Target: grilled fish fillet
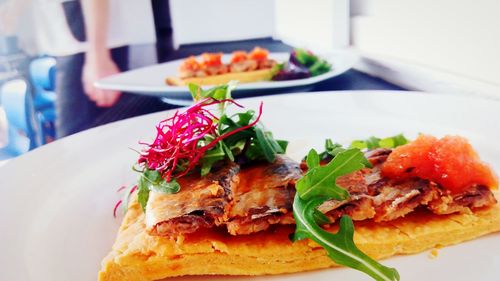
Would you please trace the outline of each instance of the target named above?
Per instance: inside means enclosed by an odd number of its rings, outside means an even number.
[[[201,228],[210,228],[216,226],[225,226],[232,235],[245,234],[266,230],[271,225],[280,223],[285,224],[294,223],[291,212],[294,192],[294,183],[302,174],[298,164],[286,156],[278,156],[274,163],[261,163],[243,168],[232,162],[226,164],[207,176],[192,175],[177,179],[182,188],[177,194],[167,194],[151,191],[146,208],[146,226],[151,235],[170,236],[194,232]]]
[[[242,167],[232,162],[227,163],[207,176],[190,175],[179,179],[182,189],[177,194],[164,194],[152,191],[146,209],[146,227],[151,235],[168,236],[176,236],[214,227],[225,228],[232,235],[250,234],[266,230],[275,225],[294,224],[292,212],[292,204],[295,193],[294,183],[303,175],[299,164],[285,156],[278,156],[274,163],[264,162]],[[380,168],[392,151],[387,149],[379,149],[367,152],[366,157],[373,164],[373,168],[361,170],[338,178],[337,184],[348,190],[351,196],[345,201],[330,200],[325,202],[317,208],[326,215],[333,223],[343,215],[349,215],[354,221],[372,220],[376,222],[391,221],[409,214],[420,208],[424,208],[436,214],[464,213],[482,207],[494,205],[496,200],[491,191],[485,186],[471,186],[466,192],[459,194],[450,194],[436,184],[423,179],[411,179],[397,182],[380,176]]]
[[[173,194],[168,194],[152,191],[146,206],[146,226],[149,232],[154,235],[165,235],[183,233],[191,233],[196,231],[201,228],[209,228],[220,224],[225,220],[224,218],[229,209],[229,204],[232,199],[232,192],[233,186],[237,185],[239,180],[238,173],[240,169],[239,165],[232,163],[228,163],[215,173],[210,174],[205,177],[201,177],[198,175],[191,175],[177,179],[182,188],[180,192]]]

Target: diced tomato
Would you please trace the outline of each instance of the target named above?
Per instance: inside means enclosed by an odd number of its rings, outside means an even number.
[[[244,51],[234,51],[232,54],[231,63],[236,63],[247,60],[248,58],[248,54]]]
[[[268,50],[258,47],[256,47],[250,52],[249,57],[250,59],[257,60],[266,60],[268,57]]]
[[[439,184],[453,193],[459,193],[474,185],[483,185],[492,188],[497,188],[498,184],[498,178],[489,166],[480,160],[477,153],[465,138],[457,136],[447,136],[441,139],[426,135],[420,135],[415,141],[399,147],[394,150],[383,165],[382,170],[383,175],[390,178],[402,179],[414,177],[430,180]]]
[[[221,56],[222,58],[222,53],[204,53],[201,55],[202,65],[209,67],[212,66],[218,66],[222,65]]]
[[[200,63],[197,61],[195,56],[191,56],[189,57],[183,61],[180,67],[180,69],[194,71],[199,70],[201,67]]]

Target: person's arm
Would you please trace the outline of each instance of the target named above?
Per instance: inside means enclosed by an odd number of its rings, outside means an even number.
[[[121,72],[112,59],[110,51],[107,46],[107,37],[108,29],[107,29],[109,13],[109,0],[82,0],[81,2],[84,15],[86,34],[88,44],[88,48],[85,54],[85,60],[83,70],[83,75],[82,80],[85,92],[91,100],[95,101],[98,106],[105,107],[109,107],[116,103],[120,96],[120,92],[116,91],[102,90],[95,88],[93,83],[99,79]]]

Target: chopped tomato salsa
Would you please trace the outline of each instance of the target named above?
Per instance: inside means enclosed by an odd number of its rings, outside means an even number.
[[[189,57],[183,61],[180,68],[182,69],[189,70],[193,70],[195,71],[200,69],[201,67],[200,63],[197,61],[195,56],[191,56]]]
[[[391,153],[382,168],[382,174],[388,178],[404,179],[414,177],[430,180],[439,184],[444,188],[448,189],[452,193],[459,193],[474,185],[483,185],[495,189],[498,185],[498,178],[489,166],[480,160],[477,153],[465,138],[457,136],[447,136],[440,139],[427,135],[420,135],[416,140],[405,145],[398,147]]]
[[[257,61],[262,60],[266,60],[268,57],[268,50],[258,47],[256,47],[250,52],[249,57],[250,59],[257,60]]]
[[[231,63],[236,63],[244,61],[248,59],[248,54],[244,51],[234,51],[232,54]]]
[[[222,53],[203,53],[201,56],[202,63],[203,65],[208,67],[213,66],[218,66],[222,65],[221,56],[222,58]]]

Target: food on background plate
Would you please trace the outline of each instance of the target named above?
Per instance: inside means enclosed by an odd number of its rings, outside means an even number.
[[[167,77],[166,84],[174,86],[184,86],[192,83],[198,85],[218,85],[225,84],[233,80],[243,83],[276,80],[289,80],[306,78],[322,74],[331,70],[331,65],[325,60],[320,58],[309,51],[301,49],[296,49],[290,54],[290,58],[288,62],[279,62],[270,58],[268,50],[256,46],[252,51],[248,53],[244,51],[236,51],[232,53],[229,63],[222,62],[222,53],[203,53],[198,60],[196,56],[191,56],[183,61],[179,68],[177,77]]]
[[[229,105],[242,107],[229,97],[233,85],[226,85],[206,91],[195,85],[190,85],[196,104],[159,123],[155,140],[141,152],[138,162],[139,181],[125,196],[121,203],[127,210],[111,253],[103,260],[98,280],[154,280],[181,275],[255,275],[288,273],[344,265],[362,271],[377,280],[399,280],[398,272],[375,261],[398,254],[412,254],[431,248],[459,243],[500,229],[500,208],[493,192],[499,181],[489,166],[483,163],[466,139],[456,136],[447,136],[440,139],[422,134],[412,142],[400,135],[383,139],[354,140],[348,148],[326,139],[324,152],[318,153],[312,149],[300,163],[286,157],[287,142],[275,139],[260,121],[263,105],[256,111],[244,110],[232,115],[226,110]]]
[[[269,81],[277,71],[277,62],[269,58],[267,50],[256,46],[252,51],[248,53],[244,51],[237,51],[233,52],[230,62],[226,64],[222,60],[222,53],[205,53],[201,55],[199,61],[194,55],[183,61],[178,70],[178,77],[168,77],[166,81],[168,85],[179,86],[187,85],[191,83],[199,85],[216,85],[225,84],[235,79],[241,83],[263,81]]]
[[[280,71],[273,76],[273,80],[278,81],[299,79],[311,77],[323,74],[330,71],[332,67],[330,63],[316,55],[310,51],[302,49],[295,49],[290,55],[289,61],[280,66]]]

